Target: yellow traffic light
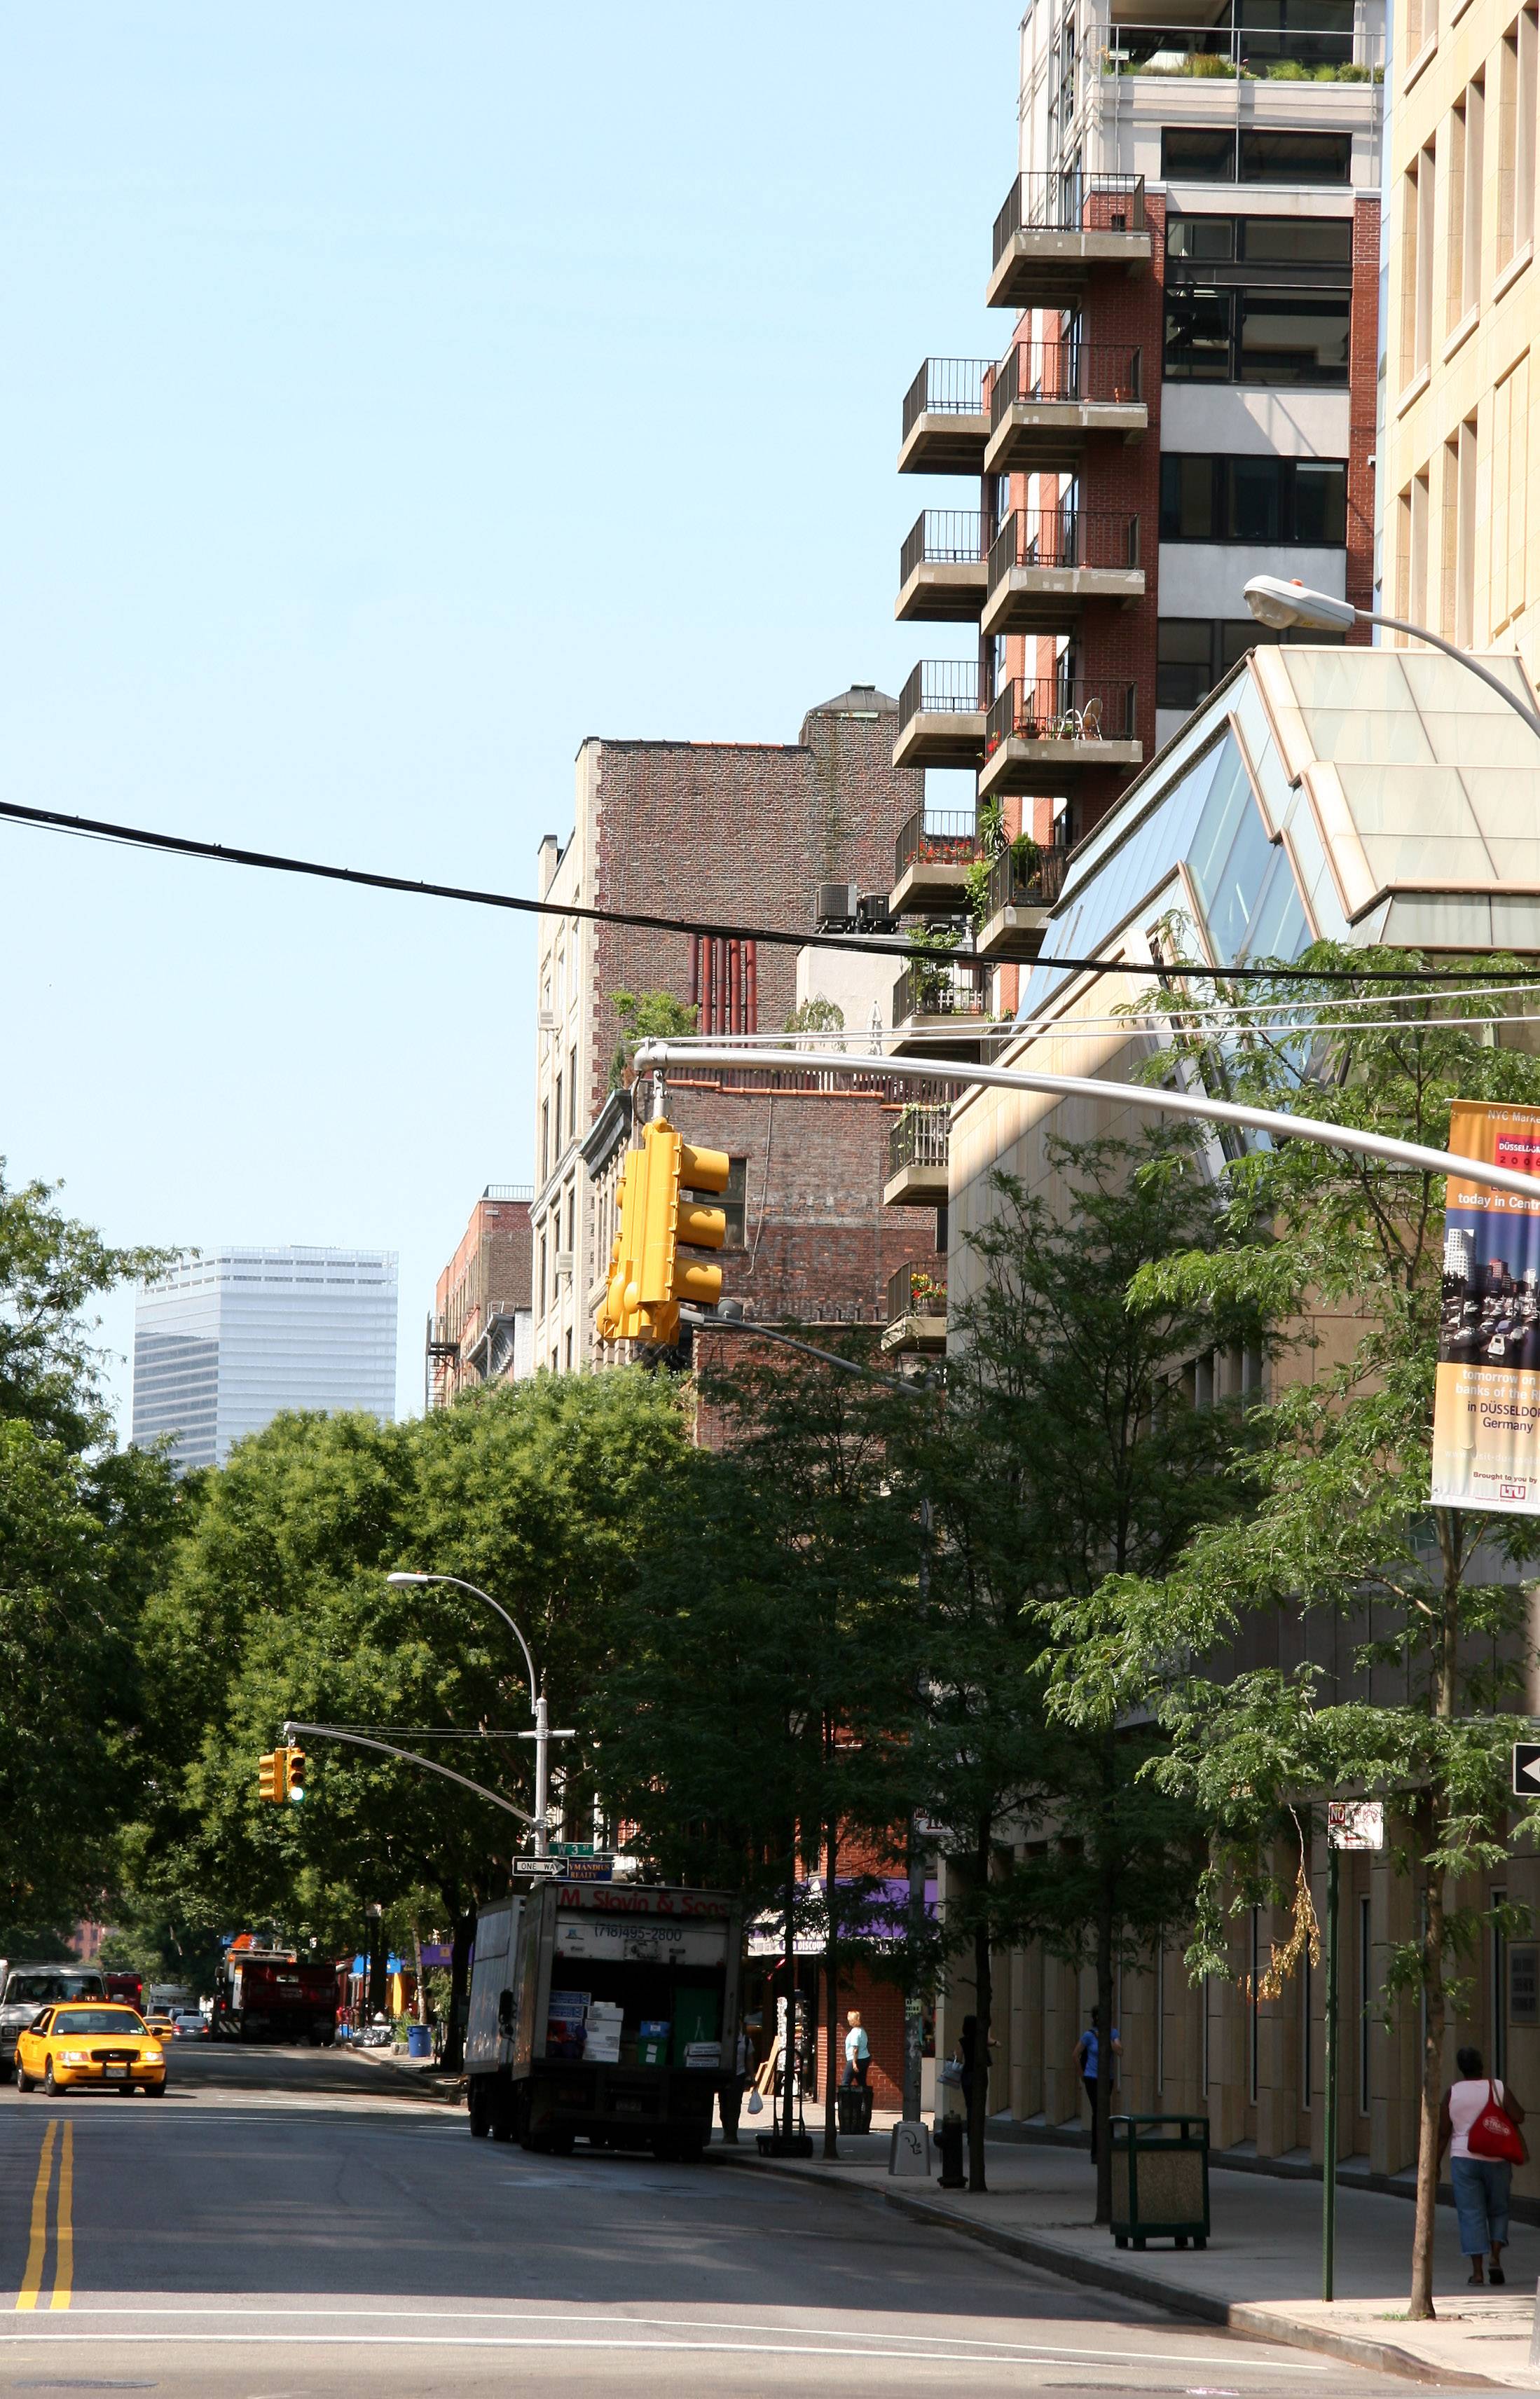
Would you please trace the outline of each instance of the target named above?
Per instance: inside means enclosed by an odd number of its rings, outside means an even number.
[[[291,1801],[304,1800],[306,1768],[305,1753],[296,1747],[290,1747],[283,1753],[286,1762],[285,1782],[287,1797]]]
[[[680,1301],[687,1299],[702,1306],[715,1306],[722,1293],[722,1269],[678,1254],[683,1246],[718,1251],[725,1240],[726,1220],[723,1211],[688,1199],[686,1192],[721,1193],[726,1189],[731,1165],[727,1154],[689,1145],[665,1118],[658,1118],[644,1128],[642,1151],[647,1162],[636,1288],[643,1321],[644,1336],[658,1346],[669,1346],[678,1338]]]
[[[644,1215],[649,1156],[645,1149],[628,1154],[616,1194],[620,1218],[611,1254],[605,1296],[595,1312],[595,1328],[601,1339],[611,1342],[639,1338],[642,1329],[637,1278],[642,1227]]]
[[[287,1758],[287,1751],[280,1750],[261,1755],[259,1761],[259,1797],[265,1801],[281,1801],[286,1796],[284,1784],[284,1768]]]

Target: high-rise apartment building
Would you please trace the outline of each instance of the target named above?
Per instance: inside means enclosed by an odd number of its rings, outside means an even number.
[[[588,739],[577,752],[575,828],[564,847],[550,836],[541,847],[540,891],[547,901],[598,905],[809,936],[824,886],[885,901],[906,833],[923,815],[923,776],[893,764],[896,702],[871,685],[858,685],[807,712],[797,742],[779,745]],[[563,1373],[611,1356],[596,1348],[593,1321],[610,1256],[615,1181],[631,1126],[623,1023],[615,995],[667,994],[705,1031],[780,1034],[801,996],[797,947],[545,916],[538,953],[535,1186],[533,1212],[534,1364]],[[724,1283],[755,1315],[817,1321],[881,1320],[889,1280],[915,1245],[914,1216],[895,1223],[879,1201],[900,1094],[834,1090],[811,1055],[806,1074],[738,1067],[670,1076],[669,1114],[687,1138],[730,1154]],[[934,1265],[934,1213],[925,1219],[921,1245]],[[885,971],[886,993],[903,964]]]
[[[1533,257],[1537,143],[1537,8],[1498,0],[1400,0],[1394,26],[1394,84],[1387,135],[1389,220],[1385,421],[1378,474],[1383,539],[1382,606],[1474,649],[1517,647],[1533,677],[1540,659],[1536,635],[1540,518],[1534,481],[1540,462],[1540,387],[1530,357],[1540,311]]]
[[[394,1252],[285,1246],[224,1248],[182,1264],[141,1291],[136,1310],[131,1438],[139,1443],[173,1434],[177,1464],[184,1468],[222,1463],[235,1442],[286,1410],[366,1411],[388,1421],[395,1409],[398,1262]]]
[[[1260,633],[1242,599],[1249,576],[1270,571],[1367,603],[1371,592],[1383,33],[1377,0],[1036,0],[1021,23],[1019,169],[995,224],[986,300],[1013,322],[1003,357],[925,360],[905,400],[899,471],[972,481],[977,505],[924,510],[902,549],[898,617],[978,627],[970,655],[919,664],[901,696],[898,761],[977,768],[984,824],[1073,847]],[[984,947],[1009,1007],[1033,929],[1006,921]]]

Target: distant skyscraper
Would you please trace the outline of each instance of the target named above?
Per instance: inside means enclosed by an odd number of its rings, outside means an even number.
[[[140,1293],[136,1314],[132,1437],[139,1443],[173,1432],[178,1464],[188,1468],[223,1462],[233,1443],[287,1409],[366,1410],[388,1421],[395,1412],[398,1256],[389,1252],[290,1247],[223,1249],[181,1266]]]

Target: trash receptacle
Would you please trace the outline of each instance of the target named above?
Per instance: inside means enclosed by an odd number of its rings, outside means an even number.
[[[1111,2121],[1112,2230],[1117,2246],[1143,2249],[1149,2238],[1171,2238],[1178,2248],[1205,2248],[1209,2232],[1209,2119],[1205,2116],[1128,2116],[1114,2117]]]
[[[961,2114],[938,2117],[935,2127],[936,2145],[941,2160],[939,2181],[942,2189],[966,2189],[964,2166],[964,2145],[965,2122]]]
[[[429,2059],[432,2054],[432,2030],[430,2026],[424,2024],[412,2024],[408,2026],[407,2044],[409,2057],[415,2059]]]
[[[843,2134],[855,2135],[871,2132],[872,2094],[869,2086],[853,2084],[838,2086],[836,2093],[838,2130]]]

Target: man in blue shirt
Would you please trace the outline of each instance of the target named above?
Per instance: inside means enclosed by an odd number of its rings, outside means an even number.
[[[1081,2036],[1074,2051],[1075,2061],[1090,2105],[1091,2133],[1091,2157],[1094,2163],[1098,2156],[1099,2134],[1097,2097],[1100,2049],[1099,2008],[1092,2007],[1088,2027]],[[1111,2036],[1111,2053],[1114,2061],[1120,2054],[1120,2036],[1115,2027]]]

